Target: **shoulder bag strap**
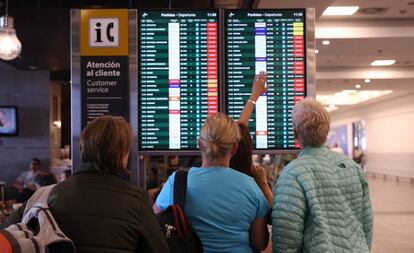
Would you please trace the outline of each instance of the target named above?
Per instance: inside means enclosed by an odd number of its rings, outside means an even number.
[[[174,204],[177,204],[181,206],[181,208],[184,208],[186,196],[187,185],[187,181],[188,171],[182,170],[178,170],[175,175],[174,182]]]
[[[25,208],[22,220],[23,223],[27,223],[32,217],[33,213],[32,214],[29,210],[36,206],[37,207],[47,209],[49,208],[48,204],[48,200],[50,193],[52,190],[56,185],[57,184],[52,184],[54,185],[45,186],[38,189],[35,192],[27,202]]]

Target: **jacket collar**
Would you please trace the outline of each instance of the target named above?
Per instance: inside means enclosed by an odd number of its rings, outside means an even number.
[[[81,163],[75,168],[73,174],[86,173],[86,172],[99,173],[99,171],[98,171],[93,163]]]
[[[299,157],[306,155],[321,155],[327,153],[329,150],[327,146],[321,146],[315,147],[309,146],[307,147],[306,147],[300,152]]]
[[[103,175],[106,174],[100,171],[99,171],[93,163],[81,163],[75,168],[73,174],[88,173],[101,174]],[[109,174],[109,175],[113,175],[121,178],[127,181],[130,181],[130,175],[128,171],[118,171],[118,172],[113,174]]]

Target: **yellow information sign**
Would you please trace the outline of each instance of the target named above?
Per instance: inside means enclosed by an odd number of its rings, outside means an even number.
[[[97,10],[81,10],[80,42],[80,56],[128,56],[128,10],[124,9],[107,9],[101,10],[95,9]]]

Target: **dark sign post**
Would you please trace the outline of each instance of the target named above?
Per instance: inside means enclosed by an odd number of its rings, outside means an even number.
[[[128,120],[129,118],[129,101],[128,68],[128,56],[85,56],[81,58],[81,93],[82,115],[82,128],[84,128],[87,123],[100,116],[107,115],[112,115],[121,116]]]
[[[137,78],[136,25],[136,10],[116,9],[98,9],[78,10],[72,9],[71,14],[71,72],[72,150],[71,155],[74,168],[80,163],[79,144],[82,129],[91,121],[97,117],[105,115],[122,116],[130,123],[134,134],[134,144],[130,151],[129,168],[131,172],[131,180],[138,182],[142,187],[144,181],[138,166],[137,144]]]
[[[100,116],[107,115],[121,116],[129,121],[129,81],[128,48],[128,14],[127,10],[81,10],[80,76],[81,78],[81,116],[82,130],[87,123]]]

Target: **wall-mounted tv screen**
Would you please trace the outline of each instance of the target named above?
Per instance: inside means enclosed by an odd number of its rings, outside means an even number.
[[[210,11],[157,11],[141,10],[138,15],[139,19],[138,32],[139,61],[138,94],[139,100],[138,104],[139,134],[139,151],[158,151],[197,150],[197,138],[206,117],[219,111],[219,42],[218,11],[214,10]]]
[[[18,134],[18,111],[16,106],[0,106],[0,136],[14,136]]]
[[[292,150],[300,148],[294,139],[290,113],[295,104],[306,96],[306,36],[305,9],[283,9],[278,10],[229,10],[225,12],[225,30],[226,38],[225,49],[226,65],[225,69],[226,85],[225,99],[227,113],[234,119],[238,118],[250,94],[253,77],[262,71],[266,72],[268,77],[267,81],[268,91],[260,97],[256,104],[256,109],[251,118],[249,124],[255,150]]]

